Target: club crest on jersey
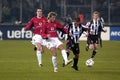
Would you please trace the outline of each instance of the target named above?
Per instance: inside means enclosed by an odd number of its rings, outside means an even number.
[[[54,27],[51,27],[51,31],[55,30],[54,29]]]
[[[45,23],[47,21],[44,20],[41,22]]]
[[[39,23],[39,26],[42,27],[42,23]]]
[[[56,27],[58,25],[55,24],[52,26]]]

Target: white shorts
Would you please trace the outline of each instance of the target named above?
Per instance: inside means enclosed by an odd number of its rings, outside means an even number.
[[[41,37],[41,35],[36,34],[32,37],[32,41],[31,41],[33,45],[37,46],[36,45],[36,43],[39,43],[44,46],[46,45],[46,40]]]
[[[46,46],[49,50],[51,47],[58,48],[58,46],[61,46],[59,45],[64,44],[57,38],[49,38],[51,39],[47,39],[46,42]]]

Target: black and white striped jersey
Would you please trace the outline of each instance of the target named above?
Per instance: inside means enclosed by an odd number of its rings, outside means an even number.
[[[79,39],[81,35],[84,31],[87,31],[87,29],[85,28],[86,27],[81,24],[79,24],[76,28],[73,21],[73,23],[69,25],[68,26],[68,37],[67,39],[71,40],[73,43],[78,43]],[[70,36],[69,34],[72,34],[74,36]]]
[[[102,22],[98,19],[99,20],[94,21],[96,20],[92,20],[89,25],[88,28],[88,33],[91,35],[100,35],[98,34],[102,31],[104,31],[103,28]]]

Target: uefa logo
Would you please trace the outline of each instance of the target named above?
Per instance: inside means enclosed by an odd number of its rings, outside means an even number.
[[[0,40],[3,40],[3,34],[1,30],[0,33]]]

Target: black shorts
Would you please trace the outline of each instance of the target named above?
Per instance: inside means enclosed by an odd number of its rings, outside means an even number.
[[[99,39],[98,35],[91,35],[90,34],[89,39],[90,44],[98,44],[99,42],[98,41],[98,37]]]
[[[79,43],[67,43],[66,46],[66,48],[71,50],[75,56],[76,53],[77,54],[81,53],[80,52]]]

